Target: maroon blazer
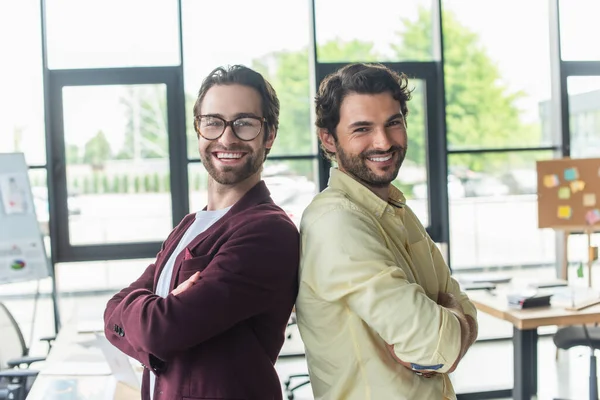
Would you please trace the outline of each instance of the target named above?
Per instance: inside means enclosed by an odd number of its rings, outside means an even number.
[[[192,287],[178,296],[168,295],[166,299],[154,294],[160,273],[184,233],[194,220],[195,214],[187,215],[165,241],[154,263],[147,268],[140,278],[109,300],[104,315],[106,337],[115,346],[144,365],[142,399],[149,399],[149,368],[157,374],[154,400],[201,399],[236,399],[278,400],[282,398],[282,390],[274,365],[284,341],[284,333],[296,297],[299,256],[299,232],[284,211],[273,203],[266,185],[262,181],[249,191],[216,223],[193,240],[175,261],[170,291],[197,271],[201,271],[200,280]]]

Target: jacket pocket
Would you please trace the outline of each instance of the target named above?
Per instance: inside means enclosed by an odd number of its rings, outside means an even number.
[[[202,272],[209,264],[212,259],[212,256],[207,255],[203,256],[196,257],[186,260],[182,261],[181,267],[178,273],[178,283],[181,283],[190,278],[194,273],[198,272]]]

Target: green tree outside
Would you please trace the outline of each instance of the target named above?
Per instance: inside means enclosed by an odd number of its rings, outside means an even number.
[[[65,152],[66,162],[71,165],[81,163],[80,149],[77,145],[71,144],[70,144],[66,146]]]
[[[96,167],[102,167],[106,161],[111,158],[112,152],[110,145],[105,135],[102,131],[98,131],[97,134],[86,143],[84,149],[84,155],[83,159],[84,163],[89,164]]]
[[[460,23],[453,12],[443,11],[443,29],[445,48],[444,74],[446,91],[446,101],[447,141],[449,147],[466,148],[520,147],[526,144],[539,143],[540,131],[533,126],[522,123],[516,102],[526,95],[522,92],[511,92],[503,81],[499,68],[487,53],[478,36]],[[432,50],[432,16],[430,11],[422,8],[416,21],[402,19],[403,28],[398,32],[403,41],[394,48],[399,59],[422,60],[431,58]],[[475,171],[493,171],[508,161],[508,154],[473,155],[462,154],[450,157],[450,165],[465,167]],[[414,157],[411,153],[426,154],[420,149],[425,145],[422,119],[423,115],[423,105],[418,102],[411,102],[411,115],[408,119],[418,118],[420,123],[410,125],[410,149],[408,158]],[[413,160],[420,164],[425,162],[419,157]]]
[[[462,24],[451,11],[445,10],[444,15],[445,62],[444,67],[447,102],[447,140],[450,147],[469,148],[522,146],[539,142],[540,131],[535,126],[524,124],[521,120],[521,111],[515,103],[526,95],[521,92],[511,92],[505,83],[498,67],[486,51],[476,34]],[[314,105],[310,85],[308,49],[304,48],[296,51],[280,51],[267,54],[254,60],[251,66],[265,76],[276,89],[281,103],[280,124],[278,136],[271,155],[313,154],[317,147],[317,136],[310,117]],[[402,19],[398,21],[397,44],[392,46],[396,60],[432,60],[432,19],[430,10],[421,9],[417,21]],[[409,104],[410,113],[407,119],[409,132],[409,149],[406,160],[417,166],[426,166],[425,106],[424,85],[420,80],[410,80],[409,87],[413,88],[413,99]],[[346,41],[335,39],[321,45],[317,49],[320,62],[376,61],[385,59],[375,49],[373,43],[356,40]],[[478,172],[494,172],[510,161],[522,164],[526,155],[491,154],[484,156],[464,154],[450,157],[450,166],[465,168]],[[312,166],[310,161],[286,163],[293,172],[306,175]],[[194,99],[188,96],[188,110],[192,107]]]

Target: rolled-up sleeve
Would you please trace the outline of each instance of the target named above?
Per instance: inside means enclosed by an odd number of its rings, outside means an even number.
[[[303,278],[324,301],[343,302],[386,342],[394,346],[395,353],[402,360],[422,366],[435,366],[438,372],[447,372],[459,356],[461,345],[461,329],[457,318],[449,311],[440,306],[428,297],[421,286],[409,282],[402,268],[408,268],[408,260],[397,259],[385,245],[385,237],[372,217],[358,209],[338,208],[325,212],[302,229],[302,260]]]

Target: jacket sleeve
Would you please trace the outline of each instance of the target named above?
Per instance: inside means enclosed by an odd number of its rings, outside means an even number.
[[[178,226],[172,230],[167,239],[163,243],[154,263],[150,264],[139,278],[130,285],[119,292],[108,301],[104,314],[104,330],[106,338],[116,347],[126,354],[141,362],[144,365],[153,369],[157,366],[155,358],[149,353],[134,347],[130,341],[131,337],[125,333],[121,317],[121,312],[124,299],[137,293],[147,294],[148,293],[153,293],[154,279],[158,262],[161,258],[165,249],[171,242],[177,231],[186,225],[187,221],[185,217]]]
[[[125,295],[113,312],[113,317],[122,327],[133,352],[139,354],[151,354],[163,361],[168,361],[175,353],[183,351],[199,344],[230,328],[237,323],[267,310],[273,302],[281,298],[281,294],[289,295],[296,290],[297,274],[299,259],[299,234],[292,222],[277,218],[267,218],[246,224],[229,238],[202,272],[199,280],[190,288],[177,296],[170,294],[165,298],[156,295],[146,288],[135,289]]]
[[[331,302],[343,302],[380,336],[384,341],[393,346],[398,357],[404,361],[424,366],[434,366],[438,372],[447,372],[459,356],[461,343],[461,333],[459,321],[451,312],[438,305],[426,295],[422,287],[408,281],[403,269],[408,267],[408,260],[400,260],[405,265],[399,265],[395,257],[383,244],[385,240],[376,224],[360,210],[338,208],[327,212],[302,230],[302,275],[319,297]],[[325,234],[328,240],[321,240]]]
[[[151,362],[150,354],[134,348],[129,341],[129,335],[126,337],[119,316],[119,311],[123,299],[132,293],[137,291],[152,292],[154,276],[156,268],[156,264],[150,264],[139,278],[128,287],[123,289],[110,299],[107,304],[104,314],[104,330],[106,338],[116,347],[124,353],[136,359],[145,365],[152,366],[153,362]]]

